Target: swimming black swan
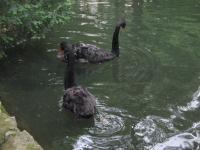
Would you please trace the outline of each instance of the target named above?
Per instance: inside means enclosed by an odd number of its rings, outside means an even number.
[[[74,67],[75,59],[74,52],[73,54],[72,49],[70,52],[71,47],[66,44],[62,46],[64,46],[64,49],[68,48],[68,53],[64,54],[68,56],[67,67],[67,73],[65,77],[65,90],[63,98],[63,104],[64,108],[68,109],[72,111],[78,117],[88,118],[94,115],[96,111],[96,98],[85,88],[81,86],[77,86],[75,83]],[[65,43],[64,41],[63,43]]]
[[[111,52],[109,52],[106,50],[100,48],[94,45],[90,44],[79,43],[75,44],[72,45],[74,54],[75,54],[77,60],[82,59],[84,59],[91,63],[99,63],[114,59],[114,58],[119,57],[119,37],[118,39],[120,28],[124,28],[126,27],[126,23],[125,20],[122,20],[117,23],[115,30],[113,34],[112,44],[112,48]],[[60,48],[59,54],[64,54],[63,43],[61,43]],[[60,57],[58,56],[61,60],[64,60],[63,56],[64,57],[68,58],[67,57],[63,55],[60,55]]]

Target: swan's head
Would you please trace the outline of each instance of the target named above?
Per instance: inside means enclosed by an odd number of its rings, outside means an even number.
[[[64,61],[65,58],[64,55],[72,51],[72,46],[66,41],[64,41],[60,43],[60,49],[58,50],[57,57],[59,59],[62,61]]]
[[[66,41],[64,41],[60,43],[60,50],[65,52],[66,54],[69,53],[73,53],[73,49],[71,44],[70,44]]]
[[[121,19],[118,24],[118,26],[119,26],[124,29],[126,27],[126,23],[125,19]]]
[[[71,45],[66,41],[62,41],[60,44],[60,50],[64,51],[64,50],[68,51],[71,50]]]

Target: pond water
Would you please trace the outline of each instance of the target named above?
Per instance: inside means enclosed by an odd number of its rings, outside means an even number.
[[[200,52],[200,1],[196,0],[126,0],[122,1],[118,0],[82,0],[74,2],[73,9],[75,13],[71,18],[69,22],[64,25],[54,27],[45,39],[30,42],[23,46],[14,48],[19,52],[13,55],[1,66],[0,77],[0,90],[1,100],[10,114],[16,116],[19,128],[28,130],[40,144],[47,150],[86,149],[126,149],[141,150],[188,149],[200,149]],[[73,43],[80,42],[90,43],[109,50],[111,49],[112,35],[116,23],[121,16],[125,18],[127,22],[127,27],[125,32],[120,32],[120,57],[112,61],[101,64],[76,64],[76,77],[77,83],[85,87],[98,98],[97,105],[98,112],[93,119],[88,120],[75,118],[72,113],[64,110],[60,106],[63,93],[63,82],[65,70],[65,64],[58,61],[56,57],[56,50],[60,42],[66,39]]]

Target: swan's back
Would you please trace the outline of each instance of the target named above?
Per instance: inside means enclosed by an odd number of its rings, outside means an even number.
[[[73,48],[75,51],[77,55],[78,59],[81,58],[85,59],[92,63],[98,63],[110,60],[115,58],[116,56],[112,53],[98,47],[94,45],[90,44],[78,43],[80,44],[75,44],[73,47]]]
[[[83,86],[73,86],[75,87],[68,88],[65,92],[63,98],[63,106],[68,109],[75,113],[76,115],[81,117],[85,117],[87,118],[92,116],[96,111],[96,100],[95,96],[92,95],[87,89],[82,87]]]

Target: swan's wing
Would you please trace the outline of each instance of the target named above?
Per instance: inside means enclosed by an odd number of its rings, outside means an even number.
[[[87,89],[82,87],[83,86],[75,86],[71,88],[70,88],[65,91],[64,96],[68,99],[66,100],[76,104],[80,104],[87,103],[89,101],[95,101],[96,97],[95,99],[95,96],[90,93]]]
[[[71,110],[79,116],[86,116],[84,117],[90,116],[94,114],[96,110],[96,100],[95,96],[92,95],[87,89],[80,86],[75,86],[77,87],[73,87],[66,90],[64,96],[64,105],[66,108]]]
[[[90,62],[97,63],[113,59],[116,56],[113,53],[109,52],[106,50],[100,48],[94,45],[90,44],[87,44],[81,43],[75,48],[76,50],[78,56],[79,54],[79,58],[83,58],[89,61]]]

